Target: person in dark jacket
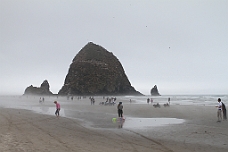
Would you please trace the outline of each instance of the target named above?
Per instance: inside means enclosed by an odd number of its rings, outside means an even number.
[[[227,120],[226,107],[224,103],[222,101],[222,108],[223,116],[223,120]]]
[[[122,118],[123,116],[123,107],[122,102],[119,102],[118,107],[117,105],[118,112],[118,116]]]

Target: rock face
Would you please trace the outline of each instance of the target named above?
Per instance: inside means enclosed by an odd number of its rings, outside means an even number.
[[[69,69],[68,73],[65,79],[64,85],[61,89],[58,94],[61,95],[143,95],[134,89],[131,85],[127,77],[121,64],[117,58],[113,54],[102,47],[91,42],[90,42],[85,46],[83,47],[75,57],[72,62]]]
[[[47,80],[44,80],[40,87],[33,87],[32,85],[26,88],[24,94],[25,95],[50,95],[54,94],[48,89],[50,88],[49,84]]]
[[[158,91],[156,84],[151,90],[151,95],[154,96],[160,96],[159,92]]]

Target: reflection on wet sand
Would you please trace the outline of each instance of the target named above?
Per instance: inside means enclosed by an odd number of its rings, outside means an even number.
[[[140,129],[140,128],[142,129],[146,127],[154,127],[170,125],[175,124],[180,124],[185,122],[186,121],[182,119],[172,118],[126,118],[125,122],[123,126],[123,128],[135,128]]]
[[[129,117],[125,119],[121,118],[113,118],[113,120],[112,120],[114,124],[117,124],[118,128],[133,129],[142,129],[152,127],[164,126],[169,125],[176,124],[180,124],[185,122],[186,121],[182,119],[172,118],[137,118]]]

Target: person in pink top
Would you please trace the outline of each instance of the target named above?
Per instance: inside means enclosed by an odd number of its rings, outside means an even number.
[[[56,110],[55,114],[58,118],[60,109],[60,104],[56,101],[53,102],[56,104]]]

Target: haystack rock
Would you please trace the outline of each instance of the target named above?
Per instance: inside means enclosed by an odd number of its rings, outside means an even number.
[[[154,96],[160,96],[160,94],[159,94],[157,86],[155,85],[151,90],[151,95]]]
[[[68,73],[66,76],[64,84],[58,94],[61,95],[143,95],[134,89],[128,79],[121,64],[117,58],[110,52],[109,52],[104,48],[91,42],[90,42],[85,46],[83,47],[75,57],[72,62],[69,69]]]
[[[40,87],[33,87],[33,85],[30,86],[25,89],[24,95],[50,95],[54,94],[48,89],[50,88],[49,84],[47,80],[44,80]]]

